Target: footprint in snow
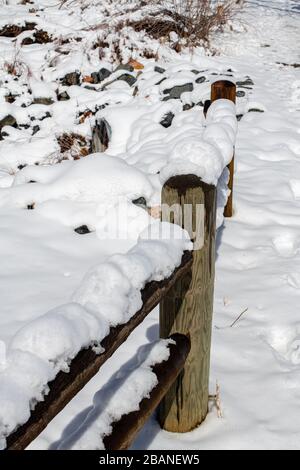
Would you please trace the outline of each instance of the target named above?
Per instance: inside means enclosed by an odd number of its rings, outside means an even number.
[[[295,273],[290,273],[286,276],[286,280],[287,284],[295,289],[300,289],[300,273],[293,272]]]
[[[290,326],[279,325],[272,328],[270,332],[262,335],[263,342],[264,340],[272,350],[279,362],[291,365],[296,365],[300,364],[300,325]]]
[[[300,199],[300,180],[298,179],[291,179],[289,183],[290,185],[291,190],[295,199]]]
[[[298,245],[296,237],[291,233],[284,233],[275,237],[274,237],[272,241],[274,249],[278,254],[279,256],[289,258],[287,257],[291,257],[297,253],[298,249]]]

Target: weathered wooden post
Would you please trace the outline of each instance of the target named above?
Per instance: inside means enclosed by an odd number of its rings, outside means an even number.
[[[213,102],[217,100],[218,99],[227,99],[235,103],[236,103],[236,84],[228,80],[220,80],[215,82],[214,82],[211,87],[211,102]]]
[[[192,208],[193,231],[198,239],[194,242],[193,263],[191,270],[175,284],[161,302],[160,307],[160,337],[165,338],[174,333],[181,333],[190,336],[191,344],[191,350],[186,362],[184,369],[161,403],[159,410],[159,418],[161,425],[165,430],[173,432],[187,432],[192,430],[204,420],[208,411],[209,381],[210,356],[214,285],[215,263],[216,202],[216,188],[203,182],[196,175],[181,175],[169,179],[165,184],[162,191],[162,220],[168,220],[163,207],[180,207],[183,215],[181,218],[182,224],[186,229],[187,213],[186,208]],[[199,227],[204,229],[201,243],[199,246]],[[205,209],[199,211],[199,207]]]
[[[236,86],[233,82],[226,80],[220,80],[212,84],[211,89],[211,103],[219,99],[227,99],[236,104]],[[224,210],[224,217],[232,217],[233,213],[233,196],[234,174],[234,154],[232,159],[228,166],[230,174],[228,186],[231,192],[228,198],[227,204]]]

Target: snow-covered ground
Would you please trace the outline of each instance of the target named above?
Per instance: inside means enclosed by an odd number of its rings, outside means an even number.
[[[300,14],[291,12],[298,3],[279,1],[266,2],[253,0],[231,31],[215,37],[211,47],[221,55],[207,57],[199,48],[192,56],[171,54],[158,64],[166,68],[170,87],[174,85],[173,77],[182,69],[182,81],[191,80],[191,69],[210,71],[205,76],[230,70],[238,81],[250,77],[254,84],[244,90],[238,101],[238,114],[243,114],[239,126],[236,150],[235,215],[218,230],[217,267],[211,377],[211,394],[215,391],[216,380],[220,384],[223,418],[219,419],[213,405],[204,424],[190,434],[176,435],[161,431],[154,417],[148,422],[133,445],[133,449],[299,448],[300,391],[300,325],[297,308],[300,300],[300,68],[294,66],[299,63]],[[106,184],[113,172],[122,173],[123,167],[110,170],[103,155],[103,174],[92,179],[92,188],[87,187],[83,163],[76,177],[79,186],[69,185],[65,178],[53,189],[57,176],[33,167],[17,172],[14,190],[6,190],[13,180],[4,158],[0,198],[0,248],[1,340],[7,343],[22,326],[50,309],[67,302],[89,268],[117,252],[126,253],[135,242],[138,233],[149,221],[147,212],[136,206],[132,215],[131,240],[101,240],[101,233],[111,222],[110,218],[100,218],[94,204],[99,202],[98,183],[108,197],[103,201],[108,204],[110,191],[119,190],[113,197],[128,194],[131,200],[143,196],[149,204],[157,204],[160,184],[154,173],[162,169],[161,155],[169,154],[164,164],[169,164],[181,151],[167,153],[180,128],[186,143],[202,131],[202,122],[195,108],[184,114],[181,107],[195,98],[204,99],[209,92],[208,81],[195,86],[192,96],[186,93],[180,102],[166,101],[176,116],[170,128],[156,127],[166,110],[158,97],[166,85],[154,86],[153,63],[145,62],[145,82],[138,76],[139,96],[136,100],[138,110],[124,111],[127,120],[140,121],[133,131],[117,132],[110,151],[135,167],[129,170],[129,180],[121,184],[119,179],[110,186]],[[89,383],[50,424],[44,432],[30,445],[29,449],[52,449],[76,446],[80,439],[89,438],[89,430],[103,415],[108,400],[113,400],[117,390],[118,379],[133,368],[137,350],[143,355],[145,344],[158,338],[158,313],[156,309]],[[90,107],[94,97],[82,94],[74,85],[71,100],[52,104],[50,116],[35,138],[45,139],[50,125],[52,142],[39,142],[46,159],[57,151],[54,137],[59,129],[76,131],[90,138],[90,123],[78,123],[78,112]],[[30,124],[29,130],[24,129],[21,137],[31,146],[33,122],[20,105],[31,98],[24,88],[17,104],[8,107],[18,120]],[[112,88],[105,97],[113,106],[115,102],[128,103],[132,98],[132,90],[124,84]],[[120,112],[111,107],[97,112],[120,130]],[[17,166],[23,151],[12,149],[13,135],[5,141]],[[93,231],[83,236],[72,230],[86,222]],[[217,166],[202,168],[202,176],[210,178],[218,172]],[[49,81],[57,79],[49,71],[49,55],[42,71]],[[24,211],[15,206],[28,205],[39,201],[34,211]],[[33,73],[40,71],[41,59],[34,61],[30,56]],[[9,54],[9,41],[1,38],[0,47]],[[48,201],[58,192],[67,202]],[[32,179],[39,182],[26,185],[26,194],[18,188]],[[69,72],[67,63],[57,67],[62,74]],[[150,93],[151,108],[141,109]],[[137,184],[132,188],[130,171],[142,172],[132,176]],[[31,109],[36,104],[25,108],[37,114],[45,109]],[[83,63],[84,75],[93,71]],[[229,327],[243,311],[242,317],[234,326]],[[61,166],[75,167],[73,162],[64,162]],[[152,137],[147,134],[150,121]],[[47,96],[53,96],[53,90],[48,89]],[[12,93],[14,85],[11,80],[9,87]]]

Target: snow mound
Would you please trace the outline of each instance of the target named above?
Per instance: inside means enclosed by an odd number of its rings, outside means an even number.
[[[194,174],[198,176],[206,183],[216,185],[225,167],[231,160],[233,156],[237,129],[237,122],[235,114],[235,106],[230,100],[216,100],[210,107],[207,114],[206,126],[202,128],[202,136],[196,136],[195,128],[191,124],[190,128],[179,142],[176,142],[169,154],[169,160],[166,166],[163,167],[160,174],[160,180],[163,184],[170,177],[180,174]]]
[[[99,202],[106,204],[124,197],[129,201],[140,197],[151,198],[153,189],[147,175],[118,158],[110,157],[100,154],[93,154],[77,161],[65,161],[53,167],[43,166],[27,166],[16,176],[13,187],[3,189],[0,193],[0,206],[9,205],[23,208],[30,204],[38,204],[50,200],[78,200],[82,202]],[[33,180],[35,184],[24,184]]]

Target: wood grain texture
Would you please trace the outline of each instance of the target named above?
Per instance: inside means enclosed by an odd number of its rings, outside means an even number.
[[[112,433],[104,438],[105,449],[110,450],[125,450],[129,448],[139,432],[161,401],[182,370],[190,350],[190,339],[186,336],[179,334],[175,334],[170,337],[177,344],[169,344],[170,355],[168,360],[156,365],[151,368],[157,377],[158,384],[151,392],[148,398],[144,398],[139,405],[139,410],[125,415],[117,422],[112,425]]]
[[[177,280],[190,270],[192,263],[192,256],[191,252],[185,252],[183,256],[181,265],[177,268],[169,279],[159,282],[154,282],[148,283],[142,292],[143,306],[140,311],[135,314],[127,324],[111,329],[110,333],[101,343],[105,351],[101,355],[96,355],[92,348],[80,351],[78,355],[71,361],[69,373],[60,372],[56,377],[49,385],[49,392],[43,402],[39,402],[31,414],[30,419],[7,438],[7,450],[24,450],[43,430],[49,423],[87,383],[99,370],[102,365],[106,362],[131,333],[159,303],[162,298],[177,281]]]
[[[236,86],[233,82],[225,80],[221,80],[212,84],[211,89],[211,103],[219,99],[227,99],[236,104]],[[227,167],[228,167],[230,174],[228,185],[228,187],[231,191],[226,205],[224,211],[224,216],[229,218],[233,216],[233,199],[234,177],[234,154],[231,161]]]
[[[173,285],[161,302],[160,307],[160,337],[165,338],[175,333],[189,335],[191,340],[191,350],[186,362],[184,369],[161,403],[159,413],[160,424],[165,430],[173,432],[187,432],[192,430],[205,419],[208,409],[208,395],[211,337],[215,268],[216,199],[216,188],[204,183],[197,177],[193,175],[174,177],[167,181],[162,192],[162,203],[169,204],[192,204],[194,209],[197,204],[205,204],[205,222],[204,247],[193,252],[193,264],[190,270]]]

